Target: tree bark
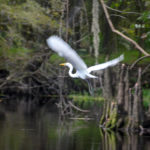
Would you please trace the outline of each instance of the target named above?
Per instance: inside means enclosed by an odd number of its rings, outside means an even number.
[[[99,35],[100,31],[99,22],[99,4],[98,0],[93,0],[92,16],[92,25],[93,39],[94,54],[95,56],[96,64],[98,63],[99,49],[100,38]]]

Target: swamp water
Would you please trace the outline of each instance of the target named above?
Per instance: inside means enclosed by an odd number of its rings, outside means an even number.
[[[150,136],[142,136],[135,134],[130,134],[116,133],[111,131],[107,132],[102,131],[98,126],[97,122],[90,120],[91,121],[79,120],[73,120],[69,119],[61,120],[57,113],[55,111],[56,107],[53,111],[49,110],[40,109],[31,115],[22,113],[23,112],[19,110],[15,111],[15,110],[7,111],[3,109],[0,110],[0,150],[150,150]]]

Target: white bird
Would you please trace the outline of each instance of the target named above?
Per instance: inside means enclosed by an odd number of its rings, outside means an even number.
[[[69,44],[68,44],[63,40],[60,37],[56,36],[52,36],[47,39],[47,43],[49,47],[50,48],[54,51],[58,53],[59,55],[60,56],[65,58],[65,59],[69,62],[60,64],[61,65],[66,66],[70,68],[69,71],[69,76],[73,78],[79,78],[83,79],[92,78],[98,78],[90,73],[93,71],[95,71],[104,69],[117,64],[124,59],[124,55],[122,55],[117,58],[107,62],[93,66],[92,66],[88,68],[86,64],[84,62],[76,52],[75,50],[71,48]],[[76,70],[76,73],[72,73],[73,69],[73,66]]]

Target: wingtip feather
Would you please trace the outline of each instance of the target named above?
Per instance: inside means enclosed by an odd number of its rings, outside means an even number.
[[[119,59],[120,57],[120,61],[124,60],[124,54],[123,54],[121,55],[120,55]]]

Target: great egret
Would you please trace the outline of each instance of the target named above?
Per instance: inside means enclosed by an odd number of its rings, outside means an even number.
[[[47,41],[48,46],[54,51],[58,53],[60,56],[65,58],[65,59],[69,62],[60,64],[60,65],[69,67],[69,76],[73,78],[79,78],[83,79],[92,78],[98,78],[90,73],[93,71],[101,70],[111,66],[113,66],[115,65],[124,59],[124,55],[122,55],[117,58],[107,62],[93,66],[92,66],[88,68],[86,64],[84,62],[76,52],[76,51],[69,46],[66,42],[59,37],[57,36],[52,36],[48,38]],[[72,73],[73,70],[73,66],[76,70],[76,73]]]

